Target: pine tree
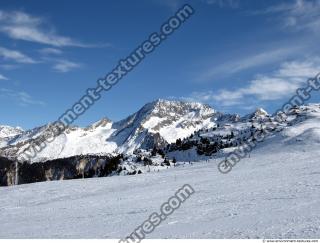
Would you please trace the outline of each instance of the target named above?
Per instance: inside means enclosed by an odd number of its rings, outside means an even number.
[[[174,165],[175,166],[177,161],[175,157],[174,157],[172,162]]]
[[[166,157],[163,163],[164,165],[169,166],[170,166],[170,163],[167,159]]]

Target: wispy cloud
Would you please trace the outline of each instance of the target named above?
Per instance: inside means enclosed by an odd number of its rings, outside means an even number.
[[[217,5],[222,8],[227,7],[235,8],[239,7],[240,3],[240,1],[238,0],[201,0],[204,2],[210,5]]]
[[[199,81],[204,81],[213,79],[218,77],[225,76],[229,76],[236,73],[253,68],[277,62],[282,61],[295,54],[303,48],[294,46],[292,47],[286,47],[273,49],[265,50],[261,52],[247,56],[239,58],[235,60],[216,65],[213,65],[201,73],[198,78]]]
[[[5,63],[7,64],[0,64],[0,68],[4,70],[12,70],[16,69],[20,67],[20,64],[11,64]]]
[[[26,55],[19,51],[15,50],[8,49],[3,47],[0,47],[0,57],[4,58],[2,59],[13,61],[18,63],[33,64],[37,62],[32,58]]]
[[[1,74],[0,75],[0,80],[8,80],[8,78]]]
[[[58,47],[70,46],[79,47],[100,47],[109,46],[109,44],[98,45],[94,44],[88,44],[71,38],[66,36],[60,35],[56,32],[54,28],[49,25],[45,19],[38,17],[33,16],[24,12],[18,11],[7,12],[0,10],[0,32],[4,33],[9,37],[13,39],[39,43],[53,46]]]
[[[273,14],[273,19],[275,14],[282,22],[282,26],[285,28],[290,28],[294,30],[307,30],[319,33],[320,23],[320,0],[294,0],[296,1],[282,3],[272,6],[264,10],[255,12],[255,14]]]
[[[195,92],[189,97],[186,99],[208,103],[217,103],[223,106],[231,106],[244,104],[248,103],[248,100],[263,101],[269,101],[280,100],[293,94],[297,88],[299,88],[307,79],[315,76],[320,71],[320,58],[315,58],[307,60],[287,62],[283,63],[278,70],[268,75],[257,75],[256,78],[248,82],[247,86],[232,90],[223,89],[216,92],[211,91],[199,92]]]
[[[193,1],[196,3],[200,3],[209,5],[216,6],[222,8],[235,8],[239,7],[240,3],[240,0],[197,0]],[[179,7],[185,3],[185,1],[181,0],[154,0],[152,1],[156,3],[165,6],[169,8],[173,11],[178,9]]]
[[[38,105],[44,106],[45,104],[45,102],[38,100],[34,99],[31,95],[26,92],[22,91],[17,91],[9,89],[1,88],[0,91],[0,98],[10,99],[17,103],[17,104],[21,106]]]
[[[48,55],[61,55],[63,53],[60,49],[52,48],[42,48],[44,49],[40,49],[39,51],[41,54]]]
[[[82,65],[83,64],[73,62],[68,60],[57,60],[57,62],[58,63],[54,64],[53,69],[59,72],[65,73],[81,67]]]

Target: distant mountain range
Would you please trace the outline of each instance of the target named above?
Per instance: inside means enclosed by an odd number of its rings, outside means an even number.
[[[177,101],[158,100],[147,104],[138,111],[125,119],[118,122],[113,122],[106,117],[89,126],[84,128],[74,126],[70,126],[64,133],[59,136],[34,158],[33,161],[41,161],[86,154],[115,154],[120,153],[129,154],[133,153],[136,149],[151,149],[155,146],[159,147],[163,147],[179,138],[184,138],[189,136],[196,131],[205,128],[210,128],[215,126],[217,120],[222,119],[224,115],[217,112],[209,106],[198,103],[192,103]],[[16,154],[20,153],[31,144],[36,142],[39,137],[52,125],[50,124],[24,131],[19,128],[13,128],[6,126],[0,126],[0,141],[1,155],[5,157],[14,158]]]
[[[30,161],[24,163],[23,175],[20,170],[19,175],[23,182],[32,182],[46,180],[99,176],[105,176],[113,173],[122,174],[132,174],[141,173],[152,170],[157,170],[173,165],[177,161],[193,161],[204,160],[208,157],[223,155],[250,139],[255,131],[260,131],[271,126],[276,134],[290,127],[296,128],[301,123],[306,123],[315,116],[320,116],[320,105],[316,104],[292,108],[287,115],[287,119],[280,122],[261,108],[243,117],[235,114],[226,114],[216,111],[208,105],[198,103],[177,101],[159,100],[147,104],[138,111],[125,119],[118,122],[113,122],[106,117],[85,128],[74,126],[69,127],[51,143],[50,143]],[[15,128],[7,126],[0,126],[0,156],[4,160],[0,165],[0,184],[5,185],[13,184],[15,172],[11,165],[17,160],[17,154],[21,153],[28,147],[38,143],[40,139],[53,124],[47,125],[24,131],[20,128]],[[319,129],[313,124],[310,131],[316,131],[309,134],[312,138],[317,138]],[[306,134],[304,139],[309,139]]]

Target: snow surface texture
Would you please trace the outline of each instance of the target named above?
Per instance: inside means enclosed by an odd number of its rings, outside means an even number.
[[[227,176],[218,172],[217,165],[222,158],[212,159],[187,165],[181,164],[172,169],[132,176],[118,176],[80,180],[48,182],[0,188],[0,238],[122,238],[130,234],[154,212],[158,212],[162,203],[166,202],[183,184],[189,184],[197,191],[192,196],[151,234],[147,238],[320,238],[320,165],[319,161],[320,123],[319,114],[315,113],[307,120],[290,127],[260,143],[250,156],[240,161]]]

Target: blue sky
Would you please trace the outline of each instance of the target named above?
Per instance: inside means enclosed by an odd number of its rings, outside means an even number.
[[[195,14],[127,76],[83,115],[76,123],[85,126],[103,117],[108,117],[113,120],[119,120],[134,112],[147,102],[160,98],[181,99],[207,103],[220,111],[244,114],[251,112],[258,107],[262,107],[271,112],[281,106],[308,77],[315,76],[320,70],[319,36],[320,24],[320,0],[302,0],[283,1],[261,0],[195,0],[191,1],[173,0],[119,0],[115,1],[91,0],[65,1],[61,0],[51,1],[30,0],[26,1],[2,0],[0,4],[0,105],[1,113],[0,124],[32,128],[55,120],[67,109],[80,98],[87,88],[94,87],[96,80],[111,71],[120,59],[125,57],[152,33],[159,30],[161,24],[171,16],[177,8],[187,2],[195,9]],[[312,102],[320,102],[318,94],[313,94]]]

